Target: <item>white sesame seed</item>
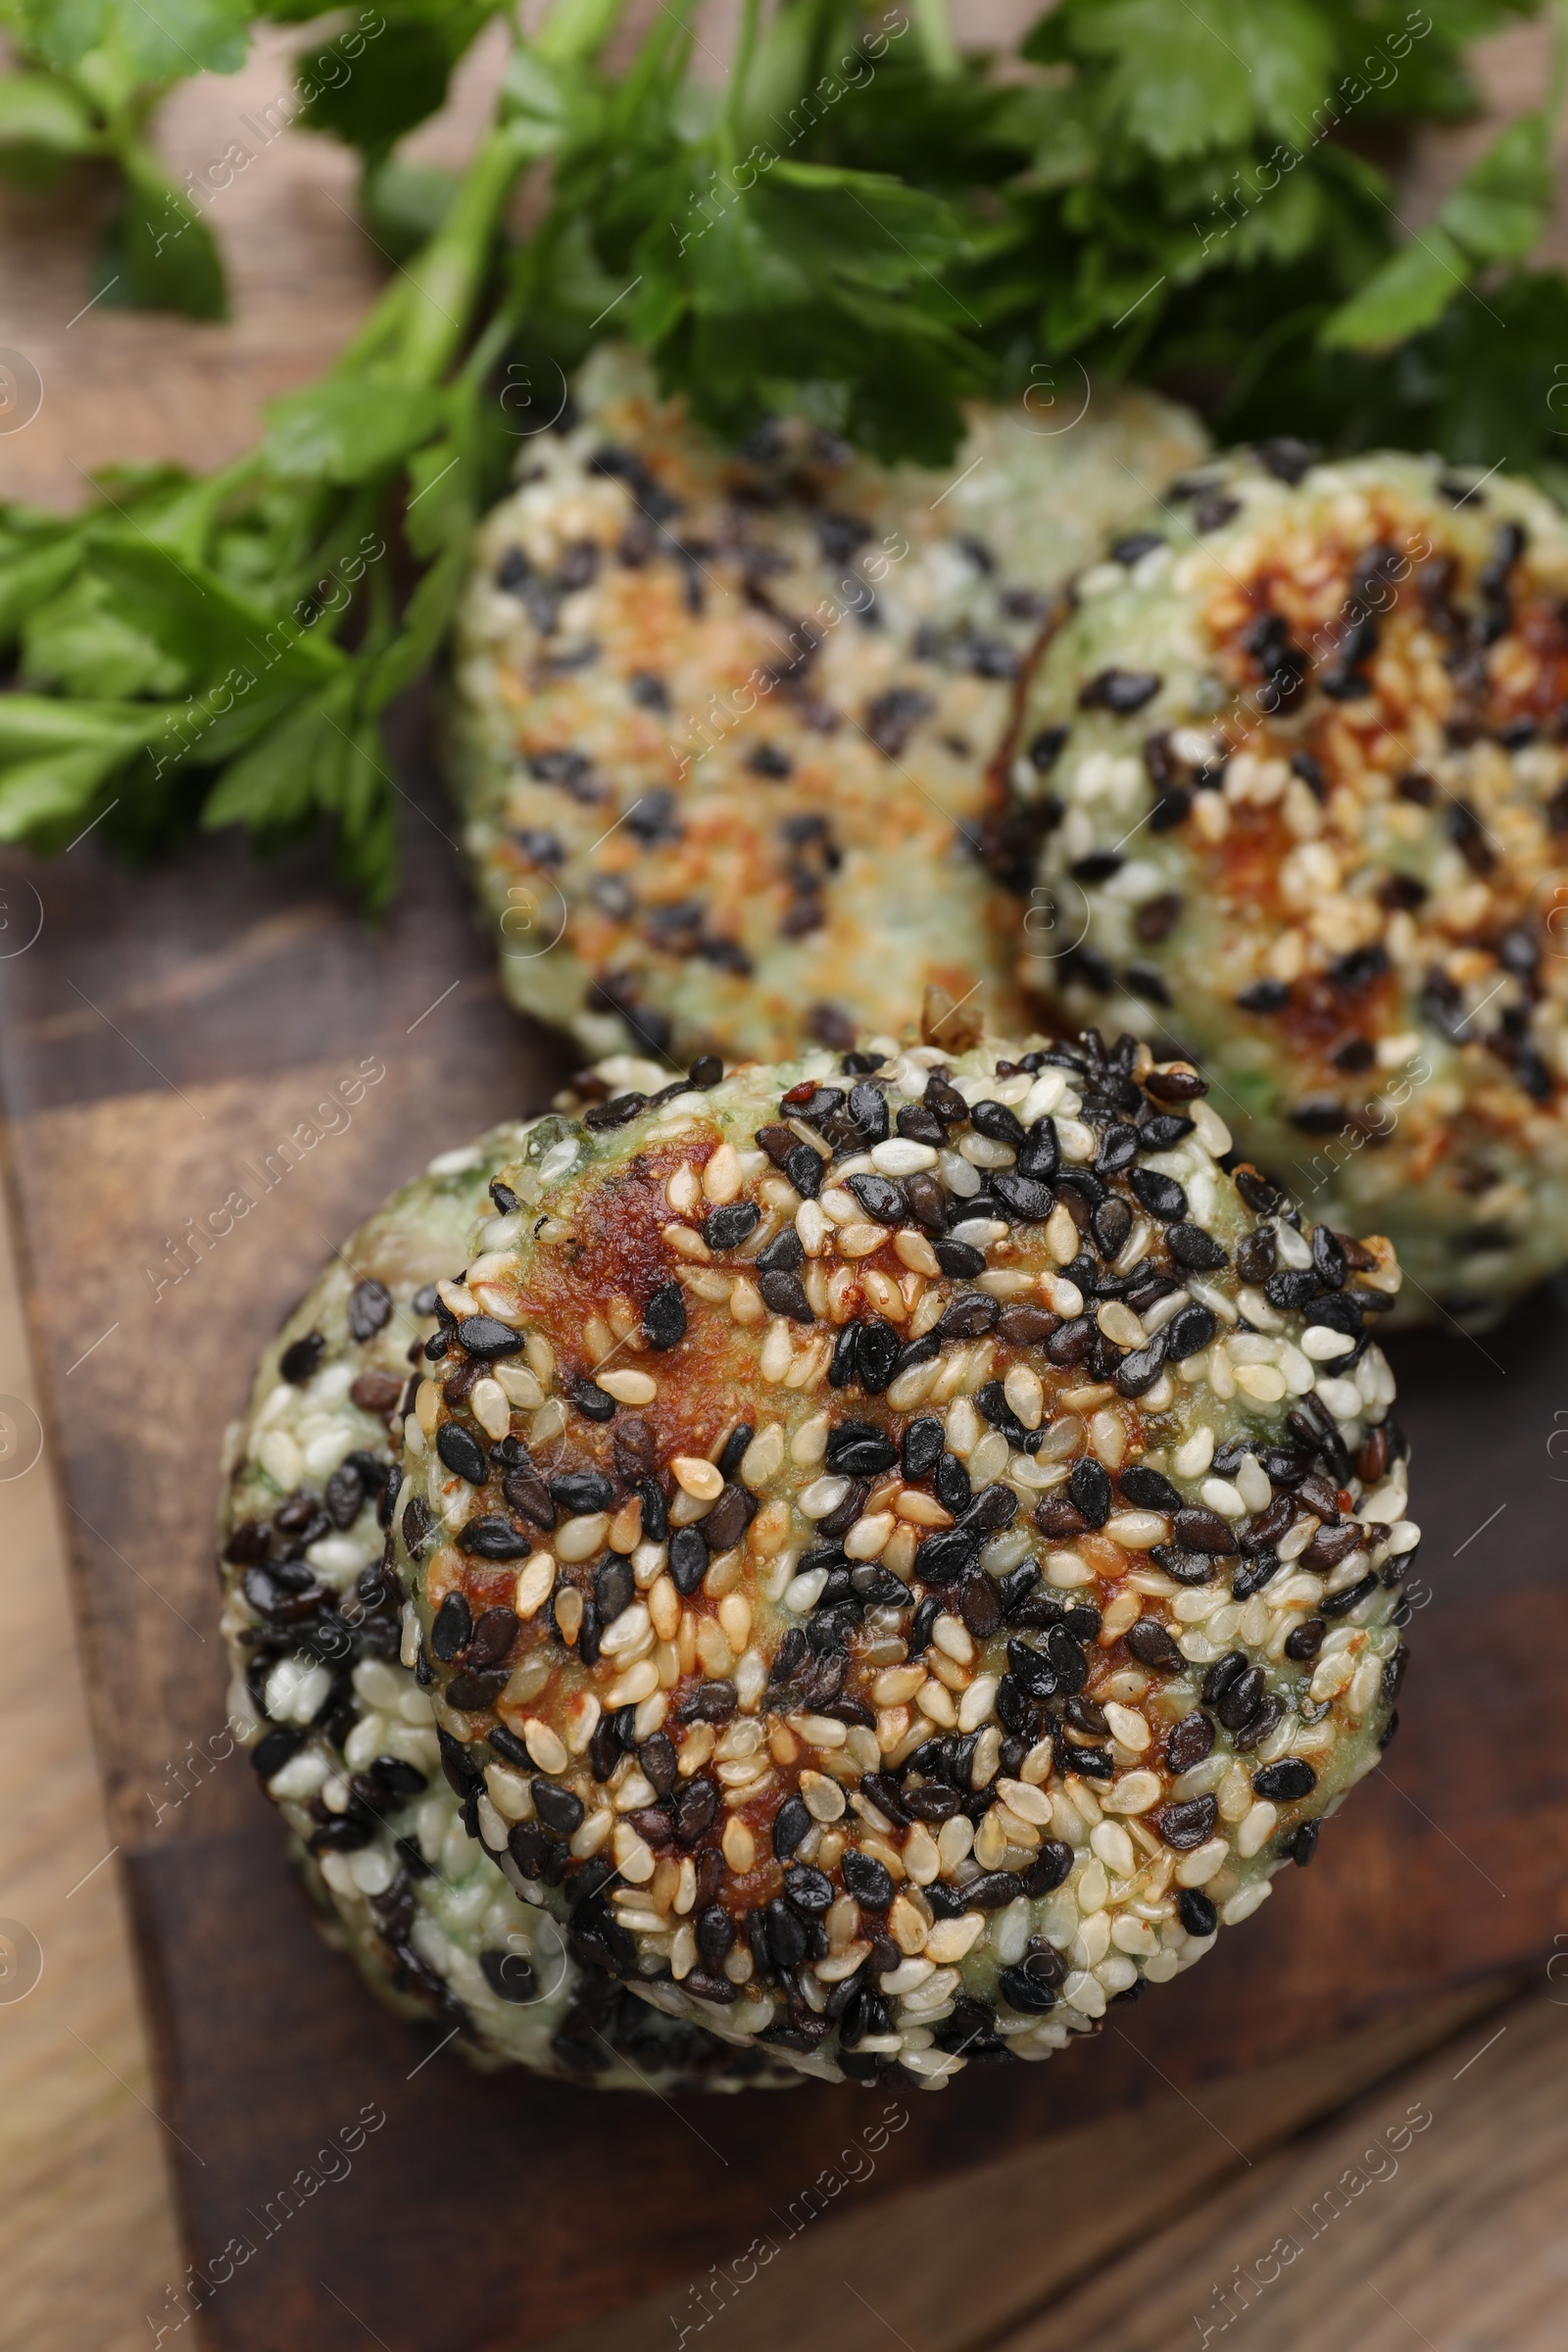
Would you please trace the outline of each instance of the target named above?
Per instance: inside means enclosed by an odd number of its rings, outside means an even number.
[[[609,1526],[609,1515],[603,1511],[567,1519],[555,1535],[556,1555],[563,1561],[575,1562],[587,1559],[602,1547]]]
[[[1139,1712],[1115,1701],[1105,1701],[1104,1711],[1113,1737],[1123,1746],[1138,1753],[1149,1746],[1152,1737],[1151,1728],[1146,1718]]]
[[[1252,1914],[1273,1892],[1272,1884],[1266,1877],[1250,1882],[1229,1898],[1220,1910],[1220,1921],[1227,1926],[1237,1925]]]
[[[564,1744],[553,1729],[537,1718],[529,1717],[524,1721],[523,1740],[531,1758],[547,1774],[559,1774],[566,1768],[568,1754]]]
[[[845,1555],[854,1560],[866,1561],[876,1558],[885,1546],[895,1528],[895,1516],[890,1510],[860,1517],[853,1524],[843,1539]]]
[[[1171,1467],[1179,1477],[1200,1477],[1213,1458],[1213,1431],[1204,1422],[1175,1453]]]
[[[671,1471],[683,1492],[697,1499],[707,1501],[714,1501],[723,1491],[724,1479],[715,1464],[704,1458],[687,1455],[675,1455],[670,1462]]]
[[[1103,1531],[1110,1540],[1129,1549],[1148,1549],[1168,1540],[1170,1532],[1169,1520],[1160,1513],[1144,1510],[1134,1510],[1112,1514]]]
[[[517,1576],[514,1597],[514,1612],[521,1619],[526,1620],[536,1614],[553,1589],[556,1573],[556,1560],[548,1551],[533,1553],[526,1561]]]
[[[1313,1362],[1329,1362],[1350,1352],[1356,1344],[1352,1336],[1319,1325],[1312,1325],[1302,1333],[1299,1344],[1302,1352]]]
[[[796,1497],[797,1506],[805,1516],[813,1521],[827,1516],[844,1500],[850,1490],[850,1481],[843,1476],[828,1474],[810,1482]]]
[[[1106,1811],[1125,1814],[1137,1814],[1146,1811],[1159,1800],[1161,1788],[1158,1775],[1148,1769],[1138,1769],[1121,1776],[1100,1801]]]
[[[1180,1858],[1174,1872],[1175,1882],[1184,1886],[1201,1886],[1216,1875],[1229,1859],[1229,1847],[1225,1838],[1216,1837]]]
[[[937,1151],[932,1147],[917,1143],[906,1137],[895,1137],[875,1145],[870,1155],[875,1169],[887,1175],[902,1176],[932,1169],[937,1165]]]
[[[1090,1839],[1091,1850],[1109,1870],[1124,1878],[1131,1878],[1137,1866],[1137,1856],[1129,1834],[1119,1823],[1103,1822],[1092,1829]]]

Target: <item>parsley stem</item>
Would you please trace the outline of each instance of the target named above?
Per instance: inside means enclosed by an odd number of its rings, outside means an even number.
[[[760,16],[760,0],[744,0],[728,79],[728,87],[724,112],[726,128],[733,134],[743,103],[755,54]]]
[[[916,29],[927,70],[938,79],[952,79],[958,74],[960,61],[949,19],[945,0],[912,0]]]
[[[1550,64],[1544,111],[1548,133],[1548,152],[1554,148],[1556,131],[1568,87],[1568,0],[1552,0],[1551,15],[1553,22]]]
[[[624,8],[625,0],[558,0],[533,38],[532,46],[541,57],[554,64],[591,64],[609,37]]]
[[[489,261],[492,241],[514,179],[537,153],[537,135],[526,122],[507,122],[486,132],[443,222],[408,268],[409,301],[398,340],[400,369],[418,382],[437,381],[466,338],[470,316]]]

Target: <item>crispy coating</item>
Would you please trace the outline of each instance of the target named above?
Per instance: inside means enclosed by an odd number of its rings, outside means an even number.
[[[1193,1067],[1089,1034],[1076,1047],[868,1048],[629,1090],[537,1126],[494,1189],[504,1213],[475,1234],[463,1277],[437,1286],[439,1322],[404,1425],[391,1545],[449,1776],[486,1851],[576,1955],[676,2018],[822,2077],[941,2082],[977,2058],[1044,2058],[1145,1978],[1164,1982],[1265,1900],[1275,1870],[1310,1858],[1320,1820],[1378,1759],[1399,1672],[1398,1585],[1415,1546],[1391,1372],[1373,1335],[1401,1279],[1391,1249],[1298,1223],[1255,1173],[1222,1171],[1233,1142]]]
[[[1208,468],[1152,519],[1146,553],[1131,564],[1102,564],[1079,580],[1076,611],[1039,662],[1007,763],[1007,856],[1034,837],[1040,883],[1020,973],[1066,1022],[1110,1004],[1142,1034],[1174,1038],[1201,1058],[1245,1150],[1291,1186],[1309,1213],[1391,1234],[1409,1277],[1400,1311],[1484,1316],[1568,1258],[1568,1049],[1561,905],[1568,880],[1568,529],[1543,496],[1500,475],[1476,488],[1431,460],[1390,455],[1311,467],[1292,449]]]
[[[232,1674],[228,1723],[290,1830],[292,1849],[327,1939],[347,1954],[381,1999],[411,2020],[433,2019],[479,2067],[513,2064],[600,2087],[724,2088],[798,2081],[760,2052],[737,2052],[694,2028],[669,2021],[569,1955],[562,1930],[522,1901],[465,1826],[465,1807],[443,1774],[431,1701],[405,1659],[404,1597],[382,1569],[385,1506],[410,1353],[436,1328],[432,1285],[461,1265],[475,1224],[490,1211],[489,1181],[526,1146],[527,1125],[508,1125],[432,1164],[352,1236],[263,1355],[248,1415],[229,1434],[218,1561]]]
[[[1015,1012],[1006,978],[1018,909],[976,859],[985,767],[1005,725],[1016,675],[1062,581],[1113,525],[1203,446],[1195,421],[1145,393],[1110,396],[1068,432],[1049,434],[1028,415],[981,414],[950,475],[875,467],[824,435],[782,424],[737,459],[718,453],[652,393],[639,361],[612,349],[591,363],[576,421],[525,444],[517,489],[485,522],[459,630],[451,739],[466,843],[497,942],[504,984],[519,1007],[571,1032],[586,1050],[776,1056],[813,1038],[844,1046],[858,1024],[900,1029],[933,981],[1004,1022]]]

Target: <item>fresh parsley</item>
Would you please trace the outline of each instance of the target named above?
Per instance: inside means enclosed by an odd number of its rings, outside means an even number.
[[[1562,42],[1542,108],[1506,127],[1418,234],[1401,223],[1395,169],[1415,130],[1477,111],[1465,56],[1472,41],[1532,8],[1516,0],[1058,0],[1011,59],[960,53],[941,0],[873,12],[846,0],[744,0],[724,77],[700,76],[688,0],[665,0],[629,55],[616,34],[622,0],[556,0],[536,34],[514,39],[492,125],[461,180],[408,167],[398,142],[442,100],[455,63],[497,11],[490,0],[384,0],[301,54],[302,122],[358,149],[376,235],[409,262],[324,378],[273,404],[261,446],[204,481],[168,467],[111,472],[77,517],[0,508],[0,644],[14,649],[16,681],[0,698],[0,839],[58,849],[96,817],[123,846],[145,851],[192,826],[241,825],[264,847],[329,826],[341,873],[376,908],[395,887],[393,798],[380,714],[439,650],[465,577],[473,526],[515,454],[509,386],[578,363],[598,333],[629,334],[710,430],[735,440],[776,409],[796,407],[885,459],[943,463],[958,444],[965,399],[1014,397],[1042,364],[1150,381],[1198,404],[1222,437],[1291,432],[1338,446],[1439,446],[1456,460],[1528,467],[1568,492],[1555,411],[1568,405],[1568,281],[1530,263],[1553,196],[1549,152],[1563,86]],[[241,62],[255,13],[236,0],[0,0],[22,66],[0,79],[0,164],[38,178],[81,156],[117,161],[125,189],[111,262],[133,297],[217,316],[222,271],[203,220],[157,166],[148,131],[159,98],[179,73]],[[508,232],[514,189],[531,172],[529,232]],[[273,19],[306,21],[311,0],[274,0]],[[331,66],[357,36],[352,73]]]

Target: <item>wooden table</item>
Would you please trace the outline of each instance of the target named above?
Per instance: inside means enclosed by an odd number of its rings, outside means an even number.
[[[236,1759],[181,1787],[226,1705],[208,1551],[218,1448],[263,1339],[364,1207],[452,1141],[543,1101],[564,1065],[504,1007],[467,907],[416,697],[396,722],[408,887],[383,931],[367,932],[309,852],[268,868],[219,840],[140,876],[110,868],[90,839],[48,867],[5,859],[7,889],[44,917],[36,945],[0,966],[0,1085],[51,1451],[68,1513],[81,1637],[110,1827],[132,1914],[163,2120],[190,2257],[205,2267],[340,2126],[370,2104],[388,2117],[346,2180],[311,2201],[214,2303],[205,2326],[214,2345],[327,2349],[368,2330],[391,2346],[523,2346],[576,2330],[599,2346],[660,2338],[710,2266],[729,2263],[867,2125],[876,2101],[816,2085],[779,2097],[661,2103],[468,2073],[379,2012],[315,1937],[285,1873],[277,1828]],[[1116,2178],[1151,2134],[1174,2151],[1182,2101],[1259,2117],[1252,2090],[1220,2078],[1251,2065],[1290,2130],[1432,2035],[1568,1933],[1568,1772],[1555,1732],[1568,1606],[1560,1566],[1553,1413],[1568,1391],[1568,1328],[1543,1303],[1483,1344],[1446,1333],[1396,1349],[1428,1541],[1403,1735],[1382,1773],[1330,1831],[1309,1878],[1290,1873],[1263,1913],[1192,1976],[1149,1998],[1106,2034],[1041,2069],[972,2070],[943,2094],[916,2099],[835,2230],[932,2253],[932,2214],[1028,2179],[1044,2190],[1094,2144]],[[61,499],[79,466],[129,453],[217,462],[250,435],[257,397],[312,371],[371,292],[372,273],[331,151],[281,140],[219,224],[238,265],[239,325],[219,331],[94,314],[66,325],[81,263],[79,220],[39,238],[15,201],[5,226],[30,253],[17,341],[43,354],[48,430],[0,443],[3,487]],[[375,1054],[388,1076],[193,1275],[156,1300],[144,1269],[351,1065]],[[956,2301],[939,2339],[959,2348],[989,2337],[1052,2273],[1037,2249],[1014,2255],[1000,2304]],[[241,82],[193,86],[172,130],[197,148],[277,74],[265,56]],[[1143,2174],[1117,2236],[1102,2184],[1077,2215],[1071,2270],[1167,2208]],[[750,2322],[789,2331],[811,2307],[771,2286]],[[1189,2188],[1213,2179],[1185,2142]]]

